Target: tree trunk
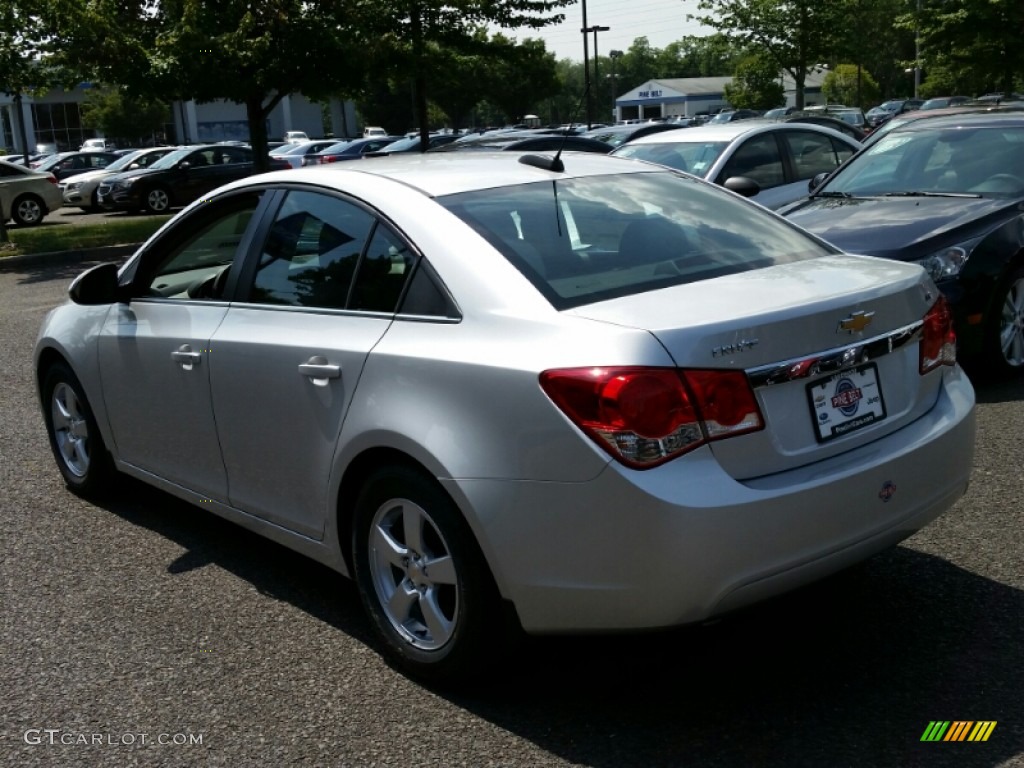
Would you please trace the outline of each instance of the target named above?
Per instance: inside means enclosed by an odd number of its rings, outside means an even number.
[[[249,96],[246,101],[247,118],[249,127],[250,143],[254,156],[254,169],[257,174],[270,170],[270,160],[268,152],[268,141],[266,123],[268,116],[281,100],[285,94],[275,94],[267,104],[263,104],[263,94]]]
[[[413,37],[413,54],[416,67],[416,74],[414,78],[414,103],[415,117],[420,137],[420,149],[423,153],[429,148],[428,102],[427,102],[423,36],[421,10],[418,6],[413,9],[411,17],[411,29]]]

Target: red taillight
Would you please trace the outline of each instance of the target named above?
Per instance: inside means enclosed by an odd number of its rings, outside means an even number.
[[[694,370],[631,367],[627,368],[576,368],[545,371],[539,376],[542,388],[561,410],[579,427],[615,458],[630,467],[645,468],[656,466],[694,449],[706,442],[761,429],[763,422],[756,400],[744,373],[740,371]]]
[[[953,325],[953,315],[947,300],[941,295],[924,317],[919,360],[919,370],[922,375],[942,365],[954,365],[956,361],[956,336]]]
[[[46,179],[55,185],[59,184],[58,183],[58,179],[52,174],[48,174]]]

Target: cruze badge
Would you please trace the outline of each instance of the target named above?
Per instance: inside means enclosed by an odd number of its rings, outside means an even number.
[[[839,333],[845,331],[851,334],[862,331],[871,323],[875,312],[869,312],[859,311],[853,313],[848,317],[840,321],[836,332]]]
[[[711,352],[713,357],[717,357],[725,355],[730,355],[750,350],[759,343],[759,339],[741,339],[732,344],[727,344],[712,348]]]

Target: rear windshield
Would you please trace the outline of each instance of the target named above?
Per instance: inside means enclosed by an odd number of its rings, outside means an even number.
[[[666,171],[558,180],[463,193],[438,198],[439,202],[475,229],[520,270],[557,309],[564,309],[604,300],[825,255],[834,251],[763,208],[696,179]]]
[[[615,150],[615,156],[631,158],[655,163],[704,177],[721,154],[730,144],[726,141],[670,141],[662,143],[628,143]]]

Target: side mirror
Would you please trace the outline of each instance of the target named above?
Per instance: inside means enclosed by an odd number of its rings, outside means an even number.
[[[188,170],[191,166],[191,162],[184,160],[177,164],[178,169],[183,171]]]
[[[103,263],[87,270],[74,279],[69,288],[69,296],[74,303],[82,305],[95,305],[112,304],[119,300],[120,290],[118,282],[119,265],[115,263]]]
[[[823,184],[830,174],[830,172],[822,172],[812,177],[808,185],[808,192],[812,193]]]
[[[751,178],[742,176],[735,176],[727,179],[723,185],[725,188],[742,196],[748,198],[755,196],[761,191],[759,184]]]

